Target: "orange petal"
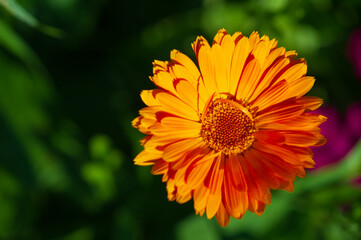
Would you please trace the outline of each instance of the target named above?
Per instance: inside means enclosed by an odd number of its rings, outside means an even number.
[[[307,66],[305,61],[302,61],[304,62],[297,63],[287,68],[285,72],[278,78],[281,79],[285,79],[288,83],[292,83],[302,77],[304,77],[307,72]]]
[[[297,168],[292,165],[288,163],[283,161],[282,159],[277,156],[263,152],[262,152],[257,149],[253,149],[251,152],[253,158],[255,159],[262,164],[264,168],[267,169],[268,174],[272,173],[274,179],[275,177],[278,181],[280,177],[281,178],[288,181],[292,181],[295,180],[296,176]]]
[[[302,164],[299,160],[297,156],[297,155],[292,152],[281,146],[275,145],[265,142],[255,141],[252,146],[259,151],[267,153],[272,154],[279,157],[284,161],[293,165],[298,166],[302,166]]]
[[[281,81],[283,79],[279,79],[279,74],[283,69],[287,67],[290,62],[289,58],[280,57],[269,68],[262,80],[259,83],[259,84],[252,95],[249,100],[251,101],[258,97],[265,89],[269,88]]]
[[[197,112],[198,112],[198,104],[197,102],[198,98],[198,94],[196,90],[193,86],[192,84],[187,81],[183,80],[179,80],[174,83],[177,95],[181,100],[191,107]]]
[[[306,94],[313,86],[315,81],[314,77],[307,76],[298,79],[291,83],[290,82],[289,88],[287,93],[288,97],[295,97],[299,98]]]
[[[164,161],[164,160],[161,159],[156,162],[155,163],[152,168],[151,171],[152,174],[155,175],[159,175],[163,174],[168,170],[169,164],[169,163]]]
[[[270,51],[270,53],[266,58],[263,67],[264,70],[268,69],[272,65],[277,63],[276,59],[283,59],[284,57],[285,52],[286,52],[284,47],[281,47],[274,49]]]
[[[232,40],[235,42],[236,46],[243,37],[244,37],[242,33],[240,32],[235,32],[232,36]]]
[[[224,194],[224,200],[225,206],[227,210],[233,217],[238,218],[238,219],[242,217],[246,211],[248,207],[248,196],[247,192],[242,192],[235,188],[231,181],[229,177],[225,179],[225,183],[223,188]]]
[[[254,172],[254,171],[249,165],[247,162],[252,161],[254,161],[254,159],[249,159],[243,158],[246,159],[241,162],[242,166],[242,171],[243,169],[245,179],[247,184],[247,190],[250,198],[258,200],[262,200],[265,193],[264,192],[264,187],[259,180],[259,179]]]
[[[292,151],[296,153],[300,160],[301,161],[304,163],[304,167],[307,168],[313,168],[315,164],[315,162],[313,159],[313,151],[306,147],[292,147]]]
[[[184,159],[181,159],[181,161],[172,162],[171,165],[172,169],[178,170],[179,168],[188,167],[191,163],[193,161],[197,158],[197,159],[202,158],[207,155],[208,155],[210,151],[208,147],[204,145],[204,146],[197,148],[194,149],[186,154]]]
[[[213,43],[211,44],[215,45],[216,44],[221,45],[222,40],[223,42],[224,37],[228,35],[227,31],[223,28],[219,30],[215,36],[213,40]]]
[[[224,53],[220,45],[216,44],[214,45],[213,45],[211,49],[211,53],[213,58],[214,67],[216,82],[218,92],[229,92],[229,74]]]
[[[211,153],[210,153],[206,155],[197,160],[192,162],[187,169],[187,171],[185,177],[185,182],[188,184],[189,188],[193,189],[197,188],[198,185],[203,185],[204,180],[209,173],[210,170],[213,162],[216,161],[213,159],[218,158],[218,157]]]
[[[143,166],[152,165],[159,159],[162,157],[162,153],[163,152],[154,150],[147,148],[146,148],[137,155],[134,160],[134,164]]]
[[[273,103],[279,103],[288,99],[295,98],[299,98],[306,94],[312,87],[314,83],[315,79],[312,77],[310,77],[306,76],[308,77],[303,77],[296,80],[292,82],[287,84],[287,89],[285,89],[285,92],[279,94],[277,99],[275,99]],[[287,82],[286,80],[282,80],[277,83],[281,83],[285,81]]]
[[[218,194],[209,194],[207,203],[206,208],[207,218],[210,219],[215,215],[219,208],[221,201],[221,193],[216,193]]]
[[[191,129],[199,134],[200,129],[201,125],[202,124],[197,121],[192,121],[187,119],[176,117],[169,116],[165,117],[160,120],[160,124],[162,125],[162,128],[165,128],[169,131],[173,130],[176,131],[188,131]]]
[[[199,212],[202,216],[205,210],[209,194],[209,189],[207,188],[202,184],[200,184],[194,191],[194,197],[193,195],[194,201],[194,207],[197,215]]]
[[[182,204],[183,203],[188,202],[192,197],[191,191],[188,187],[187,185],[180,185],[182,186],[177,186],[177,190],[176,199],[177,202]]]
[[[249,41],[251,49],[253,49],[256,45],[260,41],[259,34],[257,31],[253,31],[250,36],[249,39]]]
[[[168,61],[164,61],[154,60],[153,65],[153,72],[162,71],[167,71],[168,69]]]
[[[276,122],[270,122],[266,124],[262,124],[262,129],[276,129],[280,131],[291,130],[313,131],[317,130],[319,125],[327,119],[327,118],[321,115],[317,114],[304,113],[304,114],[295,118],[284,121]]]
[[[178,160],[182,158],[182,156],[197,148],[201,148],[204,144],[203,140],[200,138],[193,138],[191,139],[184,139],[174,143],[169,144],[163,151],[163,159],[168,162],[178,161]]]
[[[284,100],[284,96],[288,88],[288,83],[284,80],[283,80],[274,85],[262,94],[257,97],[252,104],[253,107],[258,107],[260,111],[278,103],[279,103]]]
[[[252,159],[252,161],[248,161],[250,167],[254,170],[256,177],[257,175],[261,183],[268,188],[273,189],[278,189],[280,185],[278,180],[276,177],[278,174],[278,172],[274,172],[274,167],[273,169],[268,166],[269,165],[264,163],[262,157],[266,154],[259,154],[261,153],[255,150],[251,150],[246,152],[245,157],[247,159]]]
[[[199,76],[195,77],[187,68],[173,60],[171,65],[169,66],[170,72],[174,75],[176,79],[185,80],[189,82],[192,86],[196,86],[197,84],[197,80]],[[174,49],[173,51],[175,51]]]
[[[260,130],[254,133],[255,140],[257,141],[264,142],[268,142],[279,145],[285,143],[285,139],[284,135],[276,131],[262,130]]]
[[[141,109],[139,112],[140,115],[146,118],[155,119],[155,120],[157,119],[156,116],[157,112],[164,110],[161,108],[163,107],[157,106],[149,106],[151,107],[146,107]]]
[[[148,106],[155,106],[159,105],[159,103],[156,99],[155,96],[157,93],[163,91],[159,89],[155,89],[153,90],[143,90],[140,95],[143,102]]]
[[[260,73],[261,68],[260,64],[257,59],[252,59],[246,66],[240,80],[237,90],[236,95],[236,99],[240,100],[247,99],[249,98],[256,87],[258,83],[261,72]]]
[[[271,85],[276,83],[277,75],[283,69],[288,65],[290,61],[284,57],[285,49],[282,47],[270,51],[270,53],[266,58],[262,66],[261,73],[262,71],[262,77],[257,86],[257,87],[250,98],[250,102],[251,101],[256,98],[259,94]]]
[[[295,50],[289,50],[291,51],[287,51],[285,54],[285,56],[289,58],[294,60],[294,58],[295,60],[297,55],[298,55]]]
[[[169,73],[167,69],[160,69],[156,67],[153,67],[153,76],[151,77],[150,78],[152,82],[160,88],[161,88],[170,92],[174,94],[175,92],[175,90],[173,84],[174,78],[171,73]]]
[[[141,132],[145,134],[151,134],[149,127],[153,125],[156,121],[156,119],[146,118],[142,116],[139,116],[132,121],[132,126],[136,128]]]
[[[225,59],[225,64],[227,67],[228,75],[230,75],[231,64],[234,51],[235,47],[235,43],[230,35],[225,35],[221,43],[221,47],[222,47]],[[228,88],[229,90],[229,87]]]
[[[247,187],[243,172],[242,167],[240,162],[241,160],[238,155],[231,154],[227,160],[226,163],[226,172],[227,176],[225,177],[229,178],[228,182],[230,182],[234,185],[236,189],[243,192],[247,190]]]
[[[230,71],[230,93],[234,95],[236,92],[240,79],[241,74],[244,68],[245,63],[250,53],[250,49],[249,45],[248,38],[244,37],[236,44],[232,58],[232,61]]]
[[[195,109],[194,109],[185,103],[175,96],[165,92],[161,92],[156,95],[156,98],[164,108],[168,112],[178,116],[192,120],[198,121],[199,119],[198,114]]]
[[[264,212],[266,205],[266,204],[261,201],[257,200],[251,200],[249,206],[250,204],[250,211],[255,213],[259,216],[261,216]]]
[[[321,98],[310,96],[304,96],[296,100],[297,103],[303,105],[305,107],[306,111],[306,112],[311,111],[312,111],[318,108],[323,104],[323,100]]]
[[[271,48],[271,46],[269,42],[269,38],[268,40],[262,40],[258,43],[256,45],[252,51],[253,56],[254,54],[255,59],[257,59],[260,64],[261,67],[263,68],[264,63],[266,59],[270,52]]]
[[[220,193],[223,182],[225,166],[225,161],[224,156],[225,155],[221,154],[213,161],[212,167],[209,172],[207,177],[205,180],[205,186],[206,186],[210,189],[210,193],[212,194],[216,194]]]
[[[160,124],[154,124],[150,129],[152,133],[153,134],[163,138],[163,140],[168,139],[170,142],[179,139],[195,138],[199,137],[200,127],[201,129],[201,125],[200,123],[176,117],[166,117],[161,120]]]
[[[175,62],[181,65],[186,69],[188,70],[191,75],[192,73],[193,78],[191,79],[185,78],[193,84],[195,84],[196,83],[192,81],[199,79],[200,73],[197,67],[194,63],[189,57],[182,53],[176,50],[172,50],[174,51],[171,51],[171,59]],[[181,74],[181,72],[175,71],[174,71],[177,76],[181,78],[186,75]]]
[[[304,112],[304,108],[302,105],[294,104],[290,103],[292,104],[281,104],[264,110],[259,112],[257,117],[256,118],[256,119],[259,123],[259,127],[262,128],[262,124],[265,124],[275,122],[282,121],[294,118],[299,116]]]
[[[223,227],[227,227],[229,223],[230,219],[230,215],[225,208],[222,202],[221,201],[220,206],[216,214],[217,222],[218,220],[219,225]]]
[[[187,81],[183,80],[179,80],[181,81],[177,82],[175,87],[178,95],[180,98],[182,100],[198,112],[199,112],[200,107],[204,106],[205,102],[207,99],[205,98],[205,94],[200,94],[197,90],[192,84]],[[200,86],[195,86],[198,87]]]
[[[167,182],[166,188],[168,193],[168,197],[167,195],[169,201],[174,201],[176,196],[176,187],[175,187],[173,179],[169,179]]]
[[[209,95],[214,94],[212,93],[217,92],[217,88],[214,65],[210,47],[207,41],[202,37],[197,37],[196,41],[192,44],[193,49],[196,54],[199,65],[203,78],[204,84]]]
[[[172,162],[170,163],[170,167],[171,169],[176,171],[174,178],[176,185],[181,185],[186,184],[186,177],[188,177],[189,171],[194,165],[195,164],[204,161],[204,157],[209,155],[209,151],[208,147],[204,148],[197,148],[182,156],[178,161]],[[196,187],[191,186],[193,185],[188,184],[188,188],[192,189]]]
[[[281,132],[285,137],[285,141],[287,145],[298,146],[303,147],[316,146],[320,146],[324,144],[325,142],[325,138],[318,132],[313,132],[307,131],[309,132],[301,131],[289,131],[285,132]]]

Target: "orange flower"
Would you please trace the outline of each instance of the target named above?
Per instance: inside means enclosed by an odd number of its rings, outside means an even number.
[[[248,39],[238,32],[231,36],[223,29],[216,34],[211,47],[203,37],[198,37],[192,46],[198,60],[199,68],[185,55],[176,50],[171,51],[170,62],[154,61],[153,66],[153,77],[150,78],[159,89],[141,91],[141,98],[147,106],[140,111],[140,116],[133,120],[132,125],[147,135],[141,142],[145,149],[134,159],[136,165],[153,165],[151,173],[164,175],[162,181],[167,182],[168,200],[183,203],[193,198],[196,213],[202,215],[206,212],[208,220],[215,215],[221,226],[227,226],[231,216],[239,220],[248,209],[260,216],[271,201],[270,189],[293,190],[293,182],[296,177],[305,177],[305,168],[312,168],[315,164],[312,158],[313,154],[309,147],[322,145],[325,141],[318,126],[327,118],[317,114],[309,113],[322,105],[322,98],[304,96],[313,86],[315,79],[305,75],[307,70],[306,60],[296,58],[296,51],[287,51],[282,47],[277,48],[277,41],[266,36],[259,37],[259,33],[253,32]]]

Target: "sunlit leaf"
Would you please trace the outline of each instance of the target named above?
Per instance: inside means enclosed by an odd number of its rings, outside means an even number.
[[[35,18],[31,15],[20,5],[14,0],[0,0],[0,4],[4,6],[9,12],[20,20],[23,21],[33,27],[37,27],[39,23]]]
[[[56,28],[41,23],[34,17],[29,13],[19,4],[18,4],[16,0],[0,0],[0,4],[11,14],[18,19],[22,21],[30,26],[38,29],[44,33],[54,37],[60,37],[63,35],[62,31]]]

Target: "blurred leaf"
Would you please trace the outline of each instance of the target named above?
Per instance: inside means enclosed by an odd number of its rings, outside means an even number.
[[[0,111],[9,130],[9,135],[13,136],[14,141],[8,149],[17,153],[23,153],[24,157],[17,154],[11,161],[8,156],[2,160],[11,167],[11,171],[17,173],[19,169],[25,172],[18,175],[24,185],[36,182],[27,178],[35,175],[41,186],[50,186],[55,190],[64,189],[67,183],[67,176],[58,159],[46,145],[48,145],[40,138],[47,135],[50,128],[50,120],[45,109],[47,104],[51,101],[54,92],[48,80],[46,71],[37,57],[24,41],[4,22],[0,19],[0,43],[10,54],[4,54],[4,51],[0,51],[0,67],[7,70],[0,72]],[[13,168],[7,163],[13,163]],[[16,152],[13,148],[17,148]]]
[[[181,15],[170,16],[152,25],[147,27],[142,31],[141,38],[142,44],[146,47],[150,49],[155,48],[162,46],[173,38],[177,37],[177,35],[182,35],[182,34],[194,29],[197,27],[196,21],[199,17],[200,11],[197,9],[190,11],[186,12]]]
[[[317,30],[311,26],[307,26],[299,25],[296,30],[294,37],[294,41],[296,45],[295,48],[303,54],[309,54],[313,53],[317,51],[321,44],[320,42],[320,38],[319,34]]]
[[[190,216],[179,223],[176,228],[176,239],[179,240],[217,240],[221,239],[221,237],[218,232],[205,216],[201,217],[197,216]]]
[[[33,27],[35,27],[40,23],[31,15],[20,5],[15,1],[17,0],[0,0],[0,4],[8,10],[9,12],[20,20],[24,22]]]
[[[287,215],[292,208],[293,200],[292,193],[282,191],[273,194],[272,203],[266,207],[265,213],[261,217],[249,211],[248,210],[241,220],[237,220],[232,218],[228,227],[221,230],[228,236],[231,236],[241,232],[250,234],[253,236],[261,236],[268,232],[275,226],[279,224]]]
[[[222,28],[225,28],[228,32],[232,34],[237,31],[241,31],[243,33],[248,33],[256,29],[256,22],[253,16],[248,13],[244,3],[233,2],[231,3],[224,2],[220,2],[211,5],[207,8],[203,10],[201,21],[202,26],[208,35],[214,36],[217,31]]]
[[[76,137],[76,133],[77,126],[68,121],[62,124],[62,125],[58,127],[58,131],[54,133],[51,139],[52,144],[60,151],[68,156],[72,158],[76,158],[82,155],[84,151],[82,144],[79,141]]]
[[[120,165],[122,161],[123,157],[122,152],[114,147],[109,137],[103,134],[98,134],[93,137],[90,141],[89,145],[90,151],[91,156],[93,160],[97,161],[106,167],[112,170],[113,171],[117,169]]]
[[[118,209],[112,214],[114,218],[113,235],[114,237],[111,239],[119,239],[134,240],[147,239],[150,237],[146,236],[145,238],[140,237],[144,234],[144,229],[142,229],[139,220],[141,219],[137,219],[136,215],[133,214],[130,209],[125,206],[123,207]]]
[[[327,11],[332,7],[332,3],[331,0],[311,0],[311,2],[315,7],[321,11]]]
[[[90,147],[91,155],[94,159],[98,159],[102,158],[106,155],[107,155],[111,147],[111,145],[110,141],[108,137],[104,135],[97,135],[93,137],[90,142]]]
[[[89,184],[92,188],[92,198],[89,198],[87,202],[91,208],[96,208],[102,206],[102,204],[106,202],[112,198],[116,192],[116,173],[117,173],[122,160],[121,152],[113,147],[111,141],[109,137],[103,134],[99,134],[94,136],[89,143],[89,147],[90,153],[92,160],[83,165],[82,169],[82,173],[83,177]]]
[[[259,1],[260,6],[266,10],[267,11],[275,13],[278,12],[282,11],[287,5],[288,4],[288,0],[275,0],[271,1],[267,0],[263,0]]]
[[[319,205],[327,203],[331,199],[335,200],[336,196],[340,198],[344,201],[348,200],[353,195],[349,188],[340,188],[340,191],[336,192],[334,188],[331,187],[333,183],[341,183],[348,184],[348,181],[361,173],[361,140],[346,158],[337,165],[333,167],[318,171],[310,174],[304,179],[300,179],[295,182],[295,191],[291,193],[283,191],[278,191],[273,193],[272,202],[266,209],[264,214],[260,217],[255,214],[248,211],[242,219],[241,222],[232,218],[228,227],[221,230],[228,236],[232,236],[239,233],[248,233],[254,236],[262,236],[268,232],[270,232],[273,227],[277,226],[280,222],[285,221],[285,218],[291,211],[300,206],[297,200],[299,198],[307,192],[310,192],[313,197],[318,197]],[[341,200],[334,203],[340,204]],[[327,191],[326,187],[331,188]],[[323,188],[324,192],[320,192]]]
[[[357,176],[361,175],[361,141],[359,141],[346,157],[337,164],[338,165],[329,166],[311,173],[304,179],[295,183],[295,194],[301,194],[306,191],[310,191],[315,190],[329,186],[335,183],[348,183],[352,179]]]
[[[35,54],[28,46],[18,34],[12,30],[12,28],[8,26],[9,25],[0,19],[0,43],[4,48],[15,56],[22,60],[25,63],[31,68],[34,67],[38,69],[41,65],[40,61],[39,60]]]
[[[22,21],[30,26],[38,29],[44,33],[53,37],[60,37],[63,35],[62,31],[54,27],[42,24],[34,17],[25,10],[22,6],[18,4],[16,0],[0,0],[0,4],[11,14],[18,19]]]
[[[95,207],[99,207],[105,202],[109,200],[114,195],[115,191],[115,182],[114,175],[111,170],[103,166],[98,163],[91,162],[84,165],[82,169],[82,173],[85,180],[92,186],[93,192],[93,196],[89,200],[89,204]]]
[[[0,225],[2,226],[0,229],[0,239],[9,239],[11,235],[14,230],[16,214],[16,198],[22,195],[20,194],[21,188],[17,181],[8,173],[0,168]]]
[[[15,150],[16,155],[12,154],[2,160],[6,163],[14,163],[13,171],[20,169],[30,174],[21,173],[19,177],[26,184],[33,182],[26,178],[33,175],[32,172],[36,167],[27,167],[30,166],[37,163],[30,160],[40,161],[41,160],[49,161],[49,157],[40,156],[47,151],[43,148],[44,152],[39,152],[39,139],[33,133],[36,131],[40,132],[45,130],[48,126],[48,120],[44,111],[42,101],[47,98],[44,96],[42,86],[46,86],[41,83],[41,77],[33,81],[25,67],[19,61],[9,58],[0,51],[0,66],[7,71],[0,71],[0,112],[4,119],[4,123],[8,128],[8,135],[12,136],[8,149],[13,151]],[[18,168],[17,164],[26,168]],[[25,156],[19,154],[24,154]]]
[[[63,240],[89,240],[94,239],[94,234],[91,228],[87,227],[79,229],[78,229],[70,234],[61,238]]]

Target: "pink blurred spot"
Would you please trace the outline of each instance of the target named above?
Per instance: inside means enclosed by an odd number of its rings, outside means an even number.
[[[348,154],[355,144],[361,137],[361,103],[353,103],[347,110],[346,117],[342,117],[336,108],[332,106],[328,106],[322,107],[314,112],[320,114],[321,114],[329,118],[327,121],[321,125],[321,132],[327,139],[326,143],[323,147],[311,148],[314,152],[314,159],[316,163],[315,169],[338,162],[342,159]]]
[[[350,59],[354,64],[355,68],[355,72],[358,77],[361,78],[361,28],[354,30],[351,35],[349,41],[348,50],[348,54]]]
[[[346,119],[347,123],[346,123],[350,130],[350,132],[353,136],[357,138],[361,138],[361,103],[357,102],[352,104],[348,107],[346,115]]]
[[[358,177],[352,180],[352,184],[355,186],[359,188],[361,188],[361,176]]]

